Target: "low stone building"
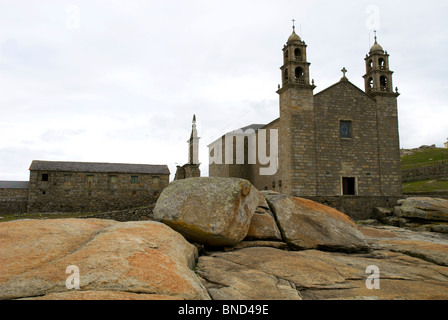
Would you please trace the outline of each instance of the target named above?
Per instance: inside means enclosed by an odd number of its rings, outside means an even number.
[[[113,210],[118,210],[147,205],[155,202],[163,190],[169,183],[169,168],[165,165],[125,164],[105,163],[70,162],[38,161],[33,161],[30,168],[30,176],[28,202],[28,212],[101,212]]]
[[[38,161],[33,161],[30,167],[30,181],[0,181],[0,214],[42,213],[55,212],[71,212],[96,213],[145,207],[155,203],[161,193],[169,184],[170,171],[166,165],[127,164],[107,163],[72,162]]]

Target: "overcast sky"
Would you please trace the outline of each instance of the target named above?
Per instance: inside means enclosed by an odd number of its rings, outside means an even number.
[[[167,164],[174,179],[176,165],[187,163],[187,140],[190,134],[193,114],[198,116],[201,168],[203,175],[208,175],[208,144],[227,132],[254,123],[269,123],[279,116],[277,85],[281,82],[282,48],[292,31],[292,19],[296,20],[297,32],[307,44],[311,77],[316,80],[315,94],[340,80],[342,67],[347,67],[349,80],[364,91],[365,57],[373,41],[373,29],[378,29],[378,41],[390,55],[390,68],[394,71],[393,84],[401,94],[398,100],[401,147],[408,148],[434,144],[441,147],[448,137],[448,31],[448,0],[408,1],[369,1],[229,0],[225,1],[205,0],[128,0],[124,1],[76,0],[0,0],[0,180],[28,180],[31,160]]]

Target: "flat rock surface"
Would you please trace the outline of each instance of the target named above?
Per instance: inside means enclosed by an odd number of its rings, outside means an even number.
[[[31,298],[41,296],[64,298],[65,297],[94,297],[103,298],[110,296],[130,298],[132,294],[158,295],[184,299],[209,299],[208,293],[192,270],[197,256],[197,249],[178,233],[163,224],[155,222],[131,222],[123,223],[105,220],[90,220],[65,219],[61,220],[32,220],[0,223],[0,252],[2,267],[0,278],[0,298],[5,299]],[[66,274],[68,266],[75,266],[79,268],[80,291],[89,291],[90,293],[81,292],[75,293],[66,287],[67,278],[73,274]]]
[[[256,247],[227,252],[217,252],[199,258],[198,271],[212,299],[335,299],[407,299],[411,300],[448,299],[448,268],[444,264],[443,258],[435,259],[413,253],[420,250],[416,245],[431,247],[433,251],[425,253],[432,257],[438,254],[443,256],[448,247],[447,239],[397,228],[368,227],[361,229],[374,249],[368,253],[325,252],[316,250],[288,251],[267,247]],[[380,274],[379,290],[369,290],[365,284],[371,274],[366,272],[369,265],[378,267]],[[395,244],[387,241],[403,241],[398,250]]]

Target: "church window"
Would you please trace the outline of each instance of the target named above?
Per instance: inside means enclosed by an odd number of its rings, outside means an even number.
[[[380,80],[381,91],[387,91],[388,82],[387,77],[383,76],[382,77],[381,75]]]
[[[295,59],[299,61],[302,61],[302,53],[300,49],[296,48],[294,51]]]
[[[368,68],[370,69],[373,68],[373,60],[369,60],[368,64]]]
[[[350,177],[343,177],[342,180],[343,195],[356,195],[356,178]]]
[[[288,81],[289,80],[288,73],[288,69],[285,69],[284,73],[284,77],[285,81]]]
[[[303,77],[304,79],[304,73],[302,68],[301,67],[297,67],[295,70],[295,79],[296,83],[303,84],[305,83]]]
[[[373,88],[373,78],[369,78],[368,81],[369,88],[372,92]]]
[[[138,176],[132,176],[131,179],[131,183],[136,184],[138,183]]]
[[[379,61],[379,65],[382,70],[386,69],[385,68],[385,60],[382,58],[380,58]]]
[[[340,121],[340,137],[343,138],[352,138],[352,122],[350,121]]]

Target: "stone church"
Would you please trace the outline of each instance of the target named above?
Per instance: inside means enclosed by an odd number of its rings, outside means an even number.
[[[238,137],[244,136],[244,163],[220,161],[212,161],[209,165],[209,175],[219,177],[237,177],[247,179],[260,190],[272,190],[296,196],[398,196],[402,194],[402,185],[397,108],[398,90],[393,88],[388,53],[379,45],[375,35],[375,42],[364,60],[366,72],[364,76],[365,87],[363,91],[350,82],[345,75],[348,70],[342,69],[343,77],[336,83],[318,93],[314,92],[315,88],[314,81],[310,79],[310,63],[307,56],[307,44],[296,34],[294,26],[293,31],[282,50],[283,64],[280,68],[282,83],[278,88],[280,117],[266,125],[253,124],[227,134],[209,145],[210,158],[218,156],[221,160],[225,153],[226,139],[231,139],[234,143]],[[259,169],[263,167],[259,160],[251,163],[248,149],[253,137],[260,138],[261,128],[268,132],[264,141],[268,147],[271,142],[269,132],[276,128],[278,135],[278,156],[276,160],[277,172],[272,175],[261,175]],[[238,151],[235,142],[232,154],[235,160]]]

